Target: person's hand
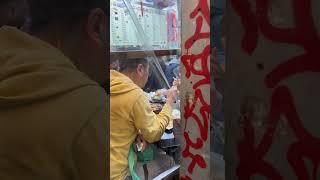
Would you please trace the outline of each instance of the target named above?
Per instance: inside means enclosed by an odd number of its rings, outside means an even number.
[[[176,86],[179,90],[181,83],[180,79],[174,78],[173,85],[174,86]]]
[[[147,145],[147,143],[144,139],[143,136],[140,131],[139,131],[138,135],[136,139],[136,143],[138,147],[137,148],[139,152],[143,152],[145,149]]]
[[[174,104],[175,100],[178,90],[177,86],[173,86],[168,90],[167,97],[167,103],[172,106]]]

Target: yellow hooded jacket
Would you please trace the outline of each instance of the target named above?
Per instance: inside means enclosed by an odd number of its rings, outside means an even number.
[[[1,27],[0,32],[0,179],[21,180],[102,180],[107,179],[107,141],[106,137],[107,123],[107,97],[105,91],[98,85],[77,69],[59,50],[40,40],[11,27]]]
[[[162,111],[157,115],[153,112],[149,103],[142,89],[135,84],[130,78],[116,71],[112,70],[110,74],[110,127],[110,174],[112,180],[123,180],[129,175],[128,164],[128,155],[130,146],[134,141],[140,129],[145,140],[150,143],[160,140],[171,118],[172,109],[169,105],[165,105]]]

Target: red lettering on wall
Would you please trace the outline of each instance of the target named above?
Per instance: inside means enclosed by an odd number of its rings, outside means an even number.
[[[182,153],[183,161],[186,159],[191,159],[191,161],[188,165],[187,172],[182,172],[180,179],[183,180],[191,180],[191,177],[195,169],[195,167],[199,167],[200,169],[204,169],[208,166],[202,154],[197,154],[192,151],[191,153],[191,149],[195,150],[199,150],[204,147],[204,144],[208,142],[208,134],[210,115],[210,103],[207,103],[203,96],[203,93],[200,88],[205,85],[210,85],[210,73],[209,66],[208,62],[210,58],[210,45],[209,43],[202,49],[201,53],[197,54],[190,52],[192,48],[196,42],[201,40],[205,40],[209,41],[210,37],[210,32],[203,32],[203,20],[204,18],[209,28],[210,22],[210,11],[207,0],[198,0],[198,4],[196,8],[191,12],[189,18],[192,19],[196,19],[196,26],[195,33],[188,38],[187,39],[184,44],[186,50],[181,58],[181,61],[186,70],[185,75],[187,79],[190,79],[192,75],[195,75],[202,78],[193,84],[194,93],[192,94],[193,98],[186,97],[186,103],[184,106],[184,115],[185,123],[184,132],[183,132],[186,145]],[[188,123],[190,121],[194,121],[199,129],[200,135],[199,137],[190,137],[190,135],[187,131]],[[200,105],[200,115],[195,109]],[[198,134],[194,132],[192,135]],[[195,138],[195,142],[191,141]],[[201,11],[202,16],[199,15]]]
[[[193,119],[197,122],[197,124],[199,127],[201,137],[205,142],[207,139],[208,135],[209,119],[210,109],[210,105],[206,103],[203,97],[202,93],[200,89],[196,89],[195,92],[195,96],[193,100],[192,99],[192,104],[187,100],[186,104],[185,109],[184,117],[186,121],[185,125],[184,130],[186,130],[188,120]],[[201,105],[200,110],[201,118],[196,114],[195,109],[196,105],[197,105],[199,104]]]
[[[198,17],[199,12],[201,12],[205,19],[208,25],[210,25],[210,14],[209,3],[208,5],[207,0],[198,0],[198,4],[196,8],[195,8],[192,13],[191,11],[190,18],[192,19],[196,17],[197,15]]]
[[[257,46],[258,40],[259,32],[266,38],[274,42],[293,44],[302,47],[305,51],[303,54],[289,59],[280,64],[265,77],[265,83],[267,88],[273,89],[273,93],[271,99],[271,107],[267,123],[268,127],[262,139],[256,148],[254,144],[255,140],[255,136],[250,117],[243,115],[243,127],[244,137],[238,146],[239,163],[237,169],[237,175],[240,180],[248,180],[254,175],[261,175],[269,179],[276,180],[281,180],[285,178],[272,164],[266,161],[264,157],[269,150],[273,142],[274,135],[281,115],[285,116],[288,122],[288,126],[292,129],[296,137],[296,141],[290,145],[287,150],[287,159],[295,174],[299,180],[317,179],[317,172],[320,162],[320,138],[316,138],[305,129],[298,114],[294,105],[294,100],[288,87],[278,85],[283,81],[295,75],[307,72],[320,72],[320,64],[318,61],[319,57],[318,53],[320,49],[320,39],[313,21],[311,6],[311,0],[292,0],[292,5],[294,16],[295,28],[279,28],[275,27],[270,23],[268,18],[269,0],[256,0],[256,6],[257,12],[253,13],[251,9],[251,5],[248,0],[230,0],[234,9],[240,17],[245,30],[245,34],[242,40],[242,47],[248,54],[252,54]],[[305,164],[304,159],[310,159],[313,165],[312,175],[310,175]]]
[[[241,21],[244,27],[245,33],[242,40],[242,47],[247,53],[252,54],[256,47],[258,43],[258,27],[254,13],[251,10],[251,6],[248,0],[230,0],[231,4],[236,12],[238,13],[241,18]]]
[[[204,78],[193,85],[193,88],[196,89],[203,85],[208,84],[210,84],[210,73],[208,65],[208,59],[210,56],[210,45],[207,45],[204,49],[202,53],[200,54],[183,55],[181,58],[181,61],[184,66],[186,70],[186,77],[189,78],[191,77],[191,74],[194,75],[202,76]],[[196,63],[199,62],[200,60],[200,63],[198,63],[200,67],[196,68]]]
[[[206,39],[210,38],[210,32],[201,33],[201,31],[203,23],[203,19],[200,15],[196,20],[196,30],[194,35],[185,42],[185,47],[186,49],[190,49],[196,41],[200,40],[201,39]]]
[[[192,159],[190,164],[188,168],[188,171],[191,175],[193,172],[194,168],[197,163],[200,168],[206,168],[206,164],[204,158],[200,155],[197,154],[195,155],[190,152],[190,147],[194,148],[195,149],[199,149],[203,147],[203,141],[199,138],[197,138],[197,141],[194,145],[191,140],[188,133],[184,132],[184,136],[187,144],[185,149],[182,153],[182,156],[185,157],[190,157]]]

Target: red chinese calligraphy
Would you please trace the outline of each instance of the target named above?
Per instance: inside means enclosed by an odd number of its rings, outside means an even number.
[[[182,153],[182,157],[185,159],[187,158],[192,160],[187,166],[188,166],[186,174],[182,174],[181,177],[182,180],[190,180],[196,166],[204,170],[208,166],[202,154],[196,154],[191,152],[191,148],[195,150],[198,150],[204,147],[204,145],[208,140],[209,129],[210,107],[210,103],[207,103],[203,96],[203,91],[199,88],[205,85],[210,85],[210,71],[208,66],[208,62],[210,58],[210,45],[209,43],[203,48],[201,53],[197,54],[190,52],[190,49],[194,46],[195,42],[202,40],[210,40],[210,32],[203,32],[203,19],[205,19],[209,28],[210,22],[210,11],[207,0],[198,0],[198,4],[196,8],[190,13],[190,19],[196,18],[196,26],[195,33],[190,37],[186,40],[184,45],[186,50],[182,57],[181,56],[181,61],[186,70],[185,75],[187,79],[190,79],[192,75],[200,76],[201,78],[196,82],[194,82],[193,87],[194,91],[193,98],[189,101],[190,97],[186,97],[186,103],[184,106],[184,116],[185,122],[184,133],[184,138],[186,143],[185,148]],[[199,131],[200,136],[196,138],[191,138],[187,130],[189,120],[190,121],[194,121],[198,125]],[[196,106],[200,106],[200,115],[196,110]],[[196,139],[196,143],[191,140]],[[199,15],[201,11],[202,16]]]
[[[257,46],[259,33],[260,33],[266,38],[274,42],[294,44],[300,46],[305,50],[304,54],[289,59],[280,64],[267,75],[265,79],[266,86],[273,89],[273,93],[271,99],[271,108],[268,117],[267,123],[268,127],[260,143],[255,148],[255,136],[250,117],[245,116],[243,123],[244,138],[239,144],[238,148],[239,160],[237,171],[237,175],[240,180],[247,180],[254,175],[262,175],[269,179],[276,180],[280,180],[284,179],[282,174],[263,158],[269,150],[273,142],[273,138],[281,115],[285,116],[288,122],[288,126],[292,129],[297,139],[294,143],[289,146],[287,152],[287,159],[293,170],[299,180],[305,180],[312,179],[316,180],[317,172],[320,162],[320,139],[315,137],[306,130],[303,125],[294,105],[294,100],[288,87],[278,85],[283,81],[294,75],[307,72],[320,72],[320,64],[318,61],[319,55],[316,54],[320,49],[320,39],[313,21],[310,0],[292,0],[292,6],[294,14],[295,28],[279,28],[275,27],[269,22],[268,13],[270,0],[256,0],[256,13],[252,12],[251,5],[248,0],[230,0],[234,9],[240,17],[245,30],[245,34],[242,40],[242,47],[248,54],[252,54]],[[303,159],[309,158],[313,164],[313,169],[312,176],[309,174]]]

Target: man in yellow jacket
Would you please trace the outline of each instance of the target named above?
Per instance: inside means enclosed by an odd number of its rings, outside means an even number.
[[[107,81],[108,64],[106,55],[107,19],[104,10],[107,6],[107,1],[103,0],[32,0],[30,5],[33,23],[31,28],[32,36],[12,27],[4,26],[0,27],[0,180],[105,180],[109,178],[107,151],[108,147],[107,138],[108,121],[107,106],[107,96],[104,87]]]
[[[168,92],[167,101],[161,112],[157,115],[153,112],[149,103],[142,89],[145,85],[148,79],[149,71],[149,67],[148,60],[144,59],[137,59],[133,60],[120,60],[120,73],[111,69],[110,78],[110,158],[110,174],[112,180],[122,180],[129,176],[128,163],[128,159],[129,149],[131,145],[135,140],[139,131],[140,131],[144,139],[149,143],[150,143],[160,140],[171,118],[172,108],[174,102],[177,89],[174,85]]]

